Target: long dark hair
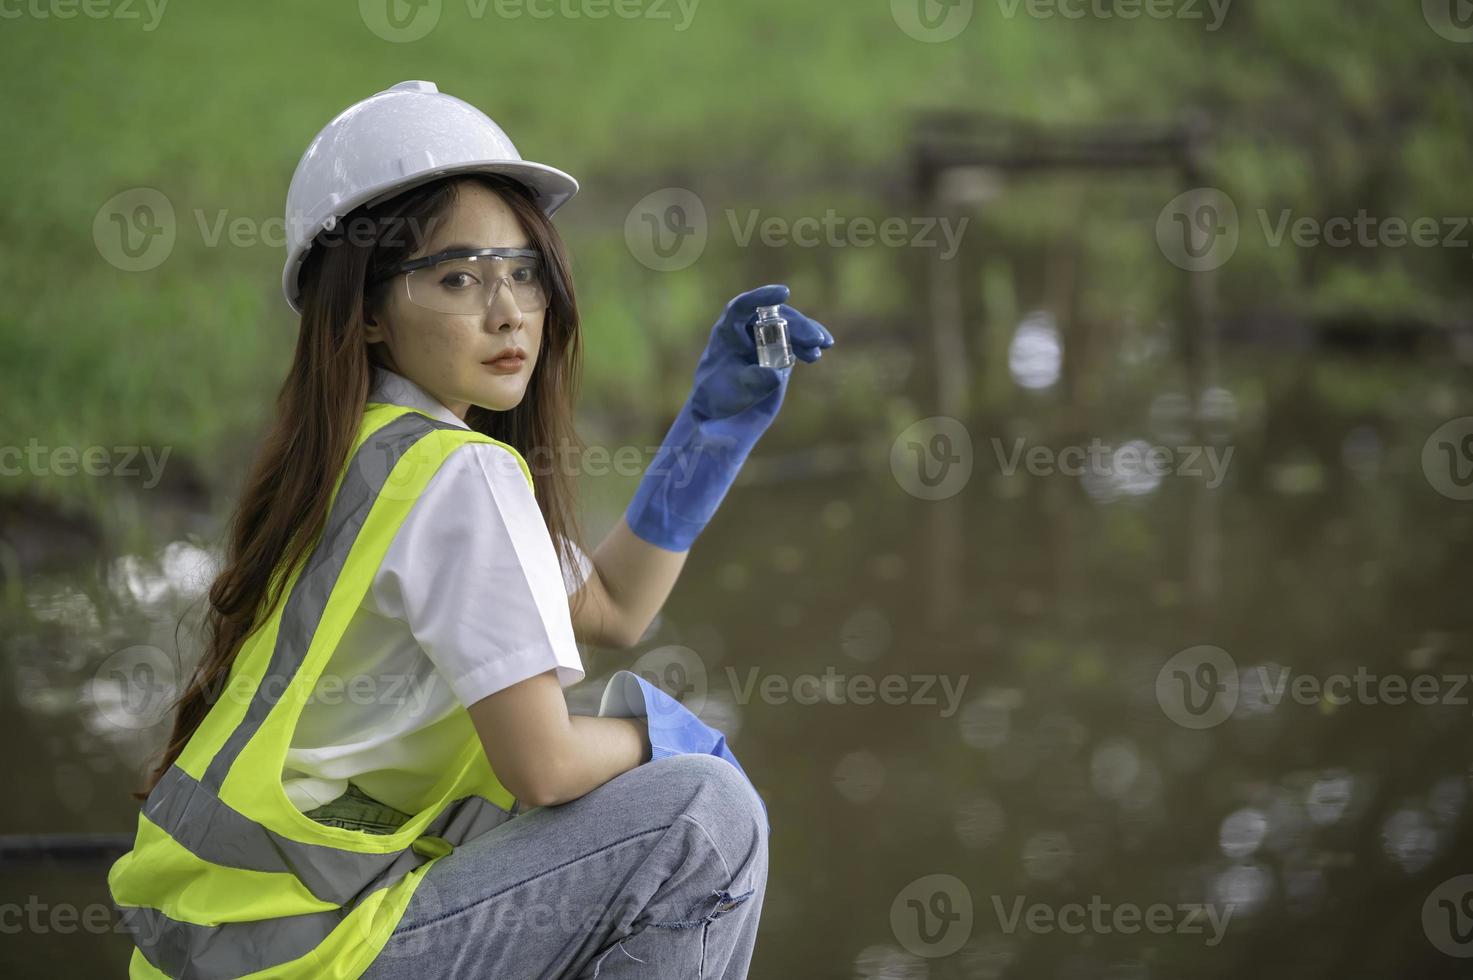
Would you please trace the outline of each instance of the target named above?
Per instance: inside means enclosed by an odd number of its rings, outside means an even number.
[[[437,178],[372,207],[355,209],[332,230],[318,235],[300,273],[302,318],[294,358],[277,398],[276,416],[251,468],[227,532],[228,548],[222,570],[208,591],[205,651],[175,705],[174,727],[161,761],[136,799],[143,800],[174,763],[221,693],[235,658],[247,638],[275,612],[285,582],[309,555],[326,523],[332,490],[360,425],[377,355],[365,339],[365,310],[378,308],[390,281],[379,281],[428,239],[428,230],[455,205],[461,181],[477,181],[502,196],[543,258],[549,299],[540,350],[523,400],[509,411],[495,411],[472,405],[463,420],[472,429],[509,444],[525,457],[533,473],[536,499],[564,567],[574,567],[574,544],[580,542],[572,474],[551,465],[556,446],[583,448],[574,427],[573,406],[581,380],[582,361],[580,324],[567,256],[560,235],[523,184],[497,175],[465,174]]]

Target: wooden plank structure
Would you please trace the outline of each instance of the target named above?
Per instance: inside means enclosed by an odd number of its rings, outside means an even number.
[[[924,112],[913,123],[910,153],[912,204],[917,213],[952,218],[974,203],[969,192],[993,172],[1018,177],[1070,171],[1106,175],[1123,172],[1160,171],[1174,178],[1181,192],[1211,184],[1206,161],[1211,127],[1205,115],[1196,112],[1172,123],[1117,122],[1108,124],[1055,126],[959,110]],[[927,283],[935,385],[934,414],[965,420],[969,414],[973,357],[969,355],[962,301],[964,274],[957,259],[942,261],[933,253],[928,259]],[[1186,372],[1194,438],[1204,444],[1201,397],[1215,382],[1217,360],[1214,273],[1183,271],[1177,344]],[[961,500],[938,501],[931,513],[931,619],[939,630],[952,622],[964,599],[960,592],[964,532]],[[1187,563],[1190,590],[1200,608],[1218,594],[1218,522],[1213,495],[1197,487]]]

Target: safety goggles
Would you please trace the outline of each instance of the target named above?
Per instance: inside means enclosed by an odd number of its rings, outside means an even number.
[[[520,311],[530,314],[545,310],[548,304],[541,254],[536,250],[523,248],[482,248],[478,249],[451,249],[403,263],[381,281],[400,275],[405,275],[407,298],[415,305],[442,313],[483,315],[504,282]]]

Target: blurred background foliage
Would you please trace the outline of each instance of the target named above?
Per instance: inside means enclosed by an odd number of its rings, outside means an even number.
[[[730,236],[716,243],[725,208],[758,207],[766,214],[907,214],[883,188],[906,177],[909,128],[917,110],[953,107],[1046,125],[1163,121],[1204,113],[1216,133],[1209,171],[1242,214],[1242,246],[1221,277],[1227,305],[1450,321],[1467,308],[1469,249],[1349,249],[1331,256],[1268,246],[1256,213],[1305,215],[1468,215],[1473,59],[1400,3],[1234,0],[1217,30],[1204,1],[1201,20],[1004,16],[1005,3],[981,3],[962,35],[941,44],[921,43],[901,32],[886,3],[704,2],[686,19],[672,2],[670,21],[523,16],[510,21],[451,2],[426,38],[392,45],[369,31],[352,3],[169,4],[152,31],[143,19],[8,19],[0,77],[11,106],[11,137],[0,144],[0,236],[7,254],[0,276],[9,301],[0,317],[0,390],[7,427],[51,443],[167,443],[211,472],[223,446],[247,439],[262,423],[293,347],[294,320],[276,288],[284,249],[264,244],[208,246],[199,220],[279,218],[292,169],[313,133],[342,108],[403,78],[425,78],[487,110],[526,155],[574,173],[584,189],[558,218],[574,257],[588,344],[585,414],[630,401],[668,416],[681,400],[689,375],[662,376],[651,343],[672,345],[691,368],[711,322],[729,296],[753,284],[735,273]],[[1155,260],[1151,226],[1169,183],[1076,181],[1074,193],[1003,195],[987,218],[1010,243],[1069,235],[1104,283],[1129,285],[1090,297],[1112,316],[1176,271]],[[623,247],[622,217],[641,195],[674,184],[702,192],[714,230],[708,259],[678,273],[651,273]],[[876,250],[849,249],[833,282],[807,281],[804,255],[765,266],[842,335],[846,311],[903,312],[914,307],[899,264]],[[166,263],[146,273],[123,272],[100,259],[89,232],[99,206],[118,191],[139,185],[160,189],[175,206],[179,237]],[[47,480],[43,494],[88,493],[82,481]]]

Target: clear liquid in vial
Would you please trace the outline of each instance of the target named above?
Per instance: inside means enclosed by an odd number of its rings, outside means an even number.
[[[758,317],[754,325],[754,336],[758,358],[758,362],[761,366],[781,369],[791,367],[795,359],[791,349],[787,321],[780,315],[780,306],[766,306],[757,308]]]

